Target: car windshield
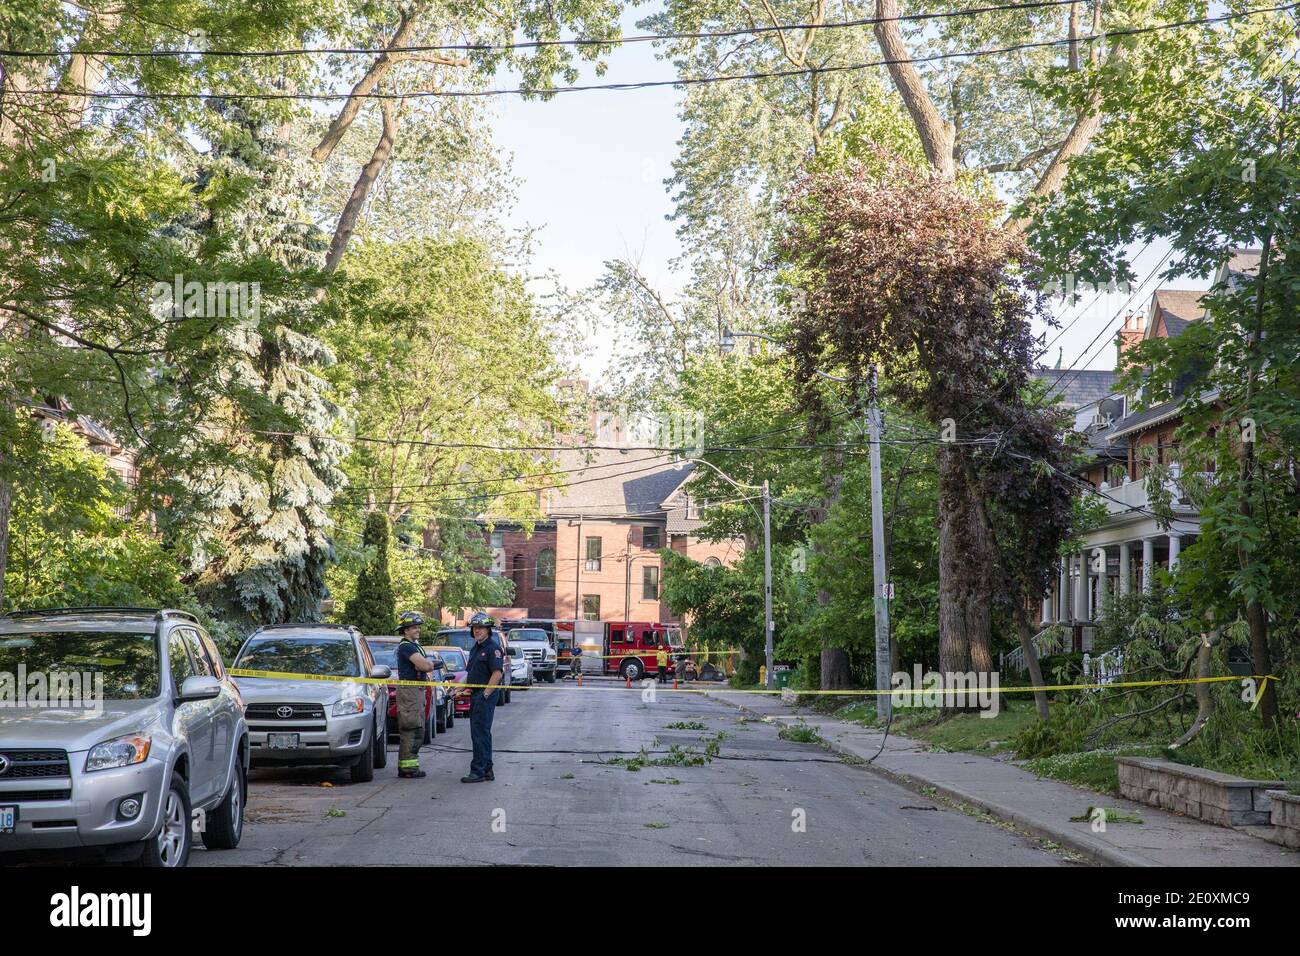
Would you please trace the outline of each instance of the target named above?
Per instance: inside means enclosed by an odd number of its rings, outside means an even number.
[[[466,669],[465,659],[463,653],[459,650],[444,649],[437,652],[446,664],[448,668],[454,671],[462,670]]]
[[[521,642],[549,642],[547,633],[540,629],[522,628],[514,630],[510,634],[511,640]]]
[[[46,681],[57,681],[65,674],[70,688],[80,687],[92,690],[102,674],[103,698],[115,700],[146,699],[156,697],[160,692],[158,646],[153,632],[65,631],[0,635],[0,673],[18,676],[20,666],[29,677],[39,672],[47,675]]]
[[[468,629],[452,629],[438,632],[439,640],[467,651],[473,646],[474,641]]]
[[[234,666],[240,669],[278,671],[307,674],[352,677],[360,676],[357,654],[351,640],[344,637],[304,637],[269,636],[252,639],[236,660]]]

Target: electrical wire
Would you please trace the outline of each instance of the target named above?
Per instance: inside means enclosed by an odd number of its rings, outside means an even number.
[[[265,93],[243,93],[228,91],[201,93],[165,93],[78,91],[59,89],[36,89],[23,91],[23,96],[53,96],[100,100],[172,100],[279,101],[400,100],[434,98],[476,98],[509,95],[538,96],[602,90],[623,91],[668,87],[685,87],[746,80],[772,79],[852,72],[883,66],[917,64],[995,56],[1032,49],[1109,40],[1120,36],[1134,36],[1212,24],[1290,10],[1300,5],[1300,0],[1291,3],[1227,14],[1111,31],[1079,37],[1027,42],[982,50],[946,52],[926,56],[876,60],[853,64],[827,65],[783,70],[688,77],[664,80],[544,87],[523,87],[468,90],[420,90],[407,92]]]
[[[893,17],[877,17],[819,23],[799,22],[723,30],[630,35],[626,37],[584,38],[524,41],[508,43],[459,43],[408,45],[384,47],[309,47],[260,50],[229,50],[198,48],[170,50],[83,50],[72,48],[48,50],[0,50],[0,56],[22,58],[48,58],[79,53],[84,56],[100,58],[160,58],[190,56],[206,57],[261,58],[320,55],[388,55],[427,52],[502,52],[563,47],[606,47],[679,40],[724,39],[800,30],[835,30],[895,22],[915,22],[1055,7],[1073,3],[1078,0],[1030,0],[1022,3],[1002,4]]]

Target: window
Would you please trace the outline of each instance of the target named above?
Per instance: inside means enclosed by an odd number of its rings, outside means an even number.
[[[182,628],[180,631],[189,649],[192,661],[195,666],[195,673],[199,676],[213,676],[213,668],[200,641],[198,633],[193,628]]]
[[[554,589],[556,574],[556,559],[554,549],[544,549],[538,553],[536,566],[535,585],[536,589]]]
[[[643,548],[650,550],[657,550],[663,547],[662,538],[662,531],[658,526],[643,527],[642,542]]]
[[[719,558],[715,556],[709,556],[704,562],[705,567],[712,569],[721,567],[721,562]]]
[[[600,621],[600,599],[599,595],[584,595],[582,599],[582,616],[584,620],[593,621]]]
[[[490,543],[492,555],[492,561],[489,571],[489,575],[495,577],[503,576],[505,572],[505,554],[503,536],[503,532],[491,532]]]
[[[642,599],[648,601],[656,601],[659,597],[659,576],[660,570],[658,566],[645,566],[643,569],[643,592]]]
[[[172,679],[176,692],[179,693],[185,680],[195,674],[192,662],[186,648],[183,637],[179,629],[172,631],[168,641],[169,655]]]
[[[586,537],[586,557],[585,568],[589,571],[601,571],[602,544],[602,538],[598,537]]]

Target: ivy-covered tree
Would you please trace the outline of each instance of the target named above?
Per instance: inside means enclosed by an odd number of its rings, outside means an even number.
[[[1046,591],[1060,542],[1070,529],[1072,492],[1065,471],[1071,461],[1060,436],[1063,422],[1027,403],[1028,376],[1037,351],[1029,323],[1041,314],[1041,298],[1025,288],[1026,249],[1017,234],[997,227],[998,203],[975,196],[937,175],[916,170],[881,153],[875,164],[809,175],[794,192],[788,207],[792,230],[783,245],[786,281],[803,292],[788,337],[803,401],[818,432],[827,429],[832,417],[816,375],[819,369],[841,369],[858,394],[865,390],[877,365],[891,397],[935,428],[938,461],[939,661],[944,671],[992,671],[991,624],[994,614],[1012,615]]]

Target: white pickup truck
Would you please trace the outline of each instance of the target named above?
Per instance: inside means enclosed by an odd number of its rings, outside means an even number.
[[[519,647],[532,666],[534,678],[552,683],[556,681],[557,652],[550,642],[547,632],[539,628],[522,627],[509,630],[509,639],[512,647]]]

